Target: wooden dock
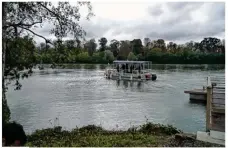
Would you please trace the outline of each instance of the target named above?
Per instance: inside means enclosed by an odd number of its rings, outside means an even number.
[[[225,132],[225,78],[212,78],[211,81],[212,84],[211,85],[207,87],[207,126],[207,130],[214,130],[222,132]]]
[[[184,91],[184,93],[188,93],[190,96],[190,101],[194,101],[205,102],[206,104],[207,97],[207,93],[206,89],[193,89],[195,90]]]
[[[214,143],[222,144],[225,145],[225,77],[219,77],[213,78],[212,79],[208,78],[207,95],[206,117],[206,132],[197,132],[197,139],[203,141]]]

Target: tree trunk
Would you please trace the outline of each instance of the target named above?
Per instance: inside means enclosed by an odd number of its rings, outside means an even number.
[[[6,30],[2,28],[2,80],[4,80],[4,76],[5,64],[5,59],[6,45],[6,37],[5,39],[6,35]],[[5,6],[6,8],[6,3],[4,2],[2,2],[2,26],[5,26],[6,22],[6,12],[5,12],[6,10]]]
[[[10,119],[10,112],[7,102],[5,93],[6,93],[5,83],[5,79],[4,75],[5,71],[5,65],[6,61],[5,57],[6,53],[6,30],[2,28],[2,118],[3,124],[9,121]],[[2,2],[2,26],[5,26],[6,22],[6,2]]]

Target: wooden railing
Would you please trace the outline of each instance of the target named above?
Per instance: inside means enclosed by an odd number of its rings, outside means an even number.
[[[207,131],[211,130],[222,131],[220,132],[225,132],[225,77],[221,77],[209,78],[208,76],[207,81],[207,101],[206,120],[206,129]]]

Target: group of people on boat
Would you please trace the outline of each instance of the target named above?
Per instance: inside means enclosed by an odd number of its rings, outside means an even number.
[[[150,63],[147,61],[119,61],[117,60],[112,62],[114,67],[110,68],[112,69],[107,69],[104,74],[105,74],[106,78],[121,79],[122,75],[124,79],[127,79],[132,80],[133,77],[135,79],[136,77],[140,79],[147,80],[156,80],[157,77],[156,74],[151,74],[150,69],[149,71]],[[133,74],[135,75],[132,75]]]
[[[140,74],[141,70],[143,70],[143,64],[136,64],[138,65],[130,64],[117,64],[116,68],[119,73],[122,69],[124,72],[125,73],[132,73],[134,69],[135,70],[138,70]]]

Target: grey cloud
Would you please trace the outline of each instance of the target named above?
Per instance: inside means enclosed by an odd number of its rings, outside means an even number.
[[[182,23],[191,21],[192,19],[190,15],[190,13],[179,13],[177,14],[172,16],[168,19],[164,21],[162,21],[162,24],[169,24],[169,26],[170,26]]]
[[[188,22],[192,20],[191,13],[193,11],[200,8],[205,3],[187,2],[169,2],[167,3],[163,3],[163,5],[161,4],[157,7],[155,8],[158,9],[158,10],[165,6],[169,11],[167,15],[167,13],[163,13],[163,17],[164,16],[168,15],[170,17],[166,18],[166,17],[161,19],[161,24],[169,24],[169,26],[170,26],[182,23]],[[151,15],[150,11],[149,14]],[[152,15],[151,19],[153,17]]]
[[[87,24],[83,24],[82,27],[85,31],[86,33],[86,37],[89,38],[95,38],[103,36],[109,29],[109,26],[107,25],[96,24],[90,23],[85,23]]]
[[[97,38],[102,36],[110,29],[108,28],[114,24],[107,24],[103,23],[97,24],[99,23],[93,23],[92,21],[82,20],[80,23],[80,25],[82,28],[86,33],[86,38]],[[45,22],[42,28],[41,27],[37,28],[33,28],[32,30],[36,33],[37,33],[49,39],[55,39],[54,35],[51,35],[50,32],[53,27],[53,25],[46,22]],[[40,39],[36,38],[38,45],[40,42],[44,42],[43,39]],[[68,38],[73,38],[73,36],[69,34],[67,37]]]
[[[136,38],[141,38],[148,37],[153,40],[160,38],[171,41],[178,41],[195,40],[202,39],[209,36],[224,36],[225,28],[225,3],[193,3],[189,2],[189,3],[180,2],[178,3],[164,3],[161,5],[156,5],[156,7],[149,7],[147,11],[149,13],[148,20],[144,22],[140,20],[130,21],[120,21],[105,19],[97,18],[98,22],[89,21],[85,21],[79,22],[83,28],[87,33],[86,38],[89,39],[93,38],[97,39],[103,37],[107,32],[112,31],[112,37],[118,36],[122,34],[129,34]],[[196,10],[200,10],[203,5],[206,10],[206,15],[210,18],[205,22],[192,22],[193,19],[190,14]],[[39,33],[43,35],[49,35],[48,26],[42,28]],[[157,22],[151,22],[149,20],[154,18],[154,16],[159,16],[161,21]],[[169,12],[167,13],[162,9],[163,7],[168,8]]]
[[[203,5],[205,4],[201,2],[169,2],[165,4],[167,5],[167,6],[170,11],[187,11],[197,9],[199,8]]]
[[[192,39],[199,38],[199,37],[203,38],[206,36],[215,36],[220,33],[224,31],[224,29],[220,27],[222,25],[218,24],[201,25],[195,24],[190,25],[188,24],[181,24],[177,25],[175,27],[167,28],[160,32],[151,32],[146,35],[152,38],[156,38],[156,37],[165,39],[166,40],[175,40]]]
[[[225,2],[216,2],[214,3],[210,3],[211,5],[210,10],[208,14],[209,15],[211,20],[213,21],[220,20],[225,20]]]
[[[215,9],[210,9],[212,8],[208,6],[209,22],[200,23],[192,22],[192,17],[191,19],[190,13],[194,10],[196,10],[196,8],[192,9],[193,5],[198,5],[197,9],[199,9],[201,4],[202,7],[202,3],[197,3],[191,4],[190,3],[191,7],[186,2],[182,8],[180,4],[175,6],[176,9],[181,8],[183,12],[175,12],[167,19],[158,23],[159,22],[150,23],[144,24],[146,23],[138,23],[137,25],[129,27],[123,27],[122,32],[127,34],[131,33],[136,38],[140,38],[149,37],[152,39],[156,39],[161,38],[167,40],[194,40],[198,38],[203,38],[209,36],[216,36],[225,32],[225,22],[224,20],[225,18],[223,14],[224,10],[224,4],[220,4],[216,3],[212,5],[211,6]],[[118,31],[114,32],[118,34]],[[162,15],[166,15],[165,13]],[[171,7],[174,8],[174,6]]]
[[[188,7],[189,2],[168,2],[167,4],[170,10],[180,10],[186,7],[187,5]]]
[[[158,16],[162,14],[163,12],[162,5],[160,4],[157,5],[152,7],[148,7],[148,13],[153,16]]]
[[[110,20],[98,19],[98,23],[94,23],[90,21],[85,21],[81,23],[82,28],[86,31],[86,38],[99,38],[105,35],[105,33],[106,33],[110,30],[114,28],[116,28],[122,23],[119,23],[115,21]]]
[[[43,36],[47,36],[50,35],[50,32],[53,27],[52,26],[52,25],[47,22],[44,22],[41,28],[39,25],[38,28],[32,28],[33,31],[37,33],[38,33]]]

